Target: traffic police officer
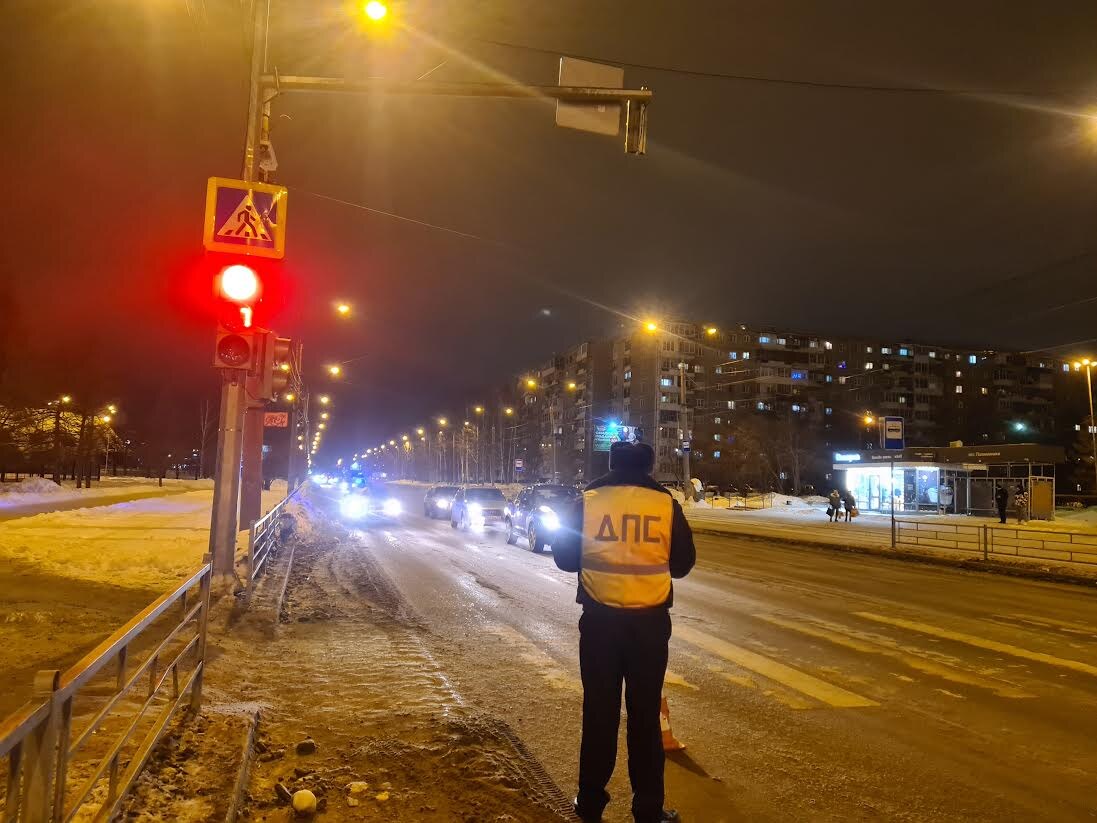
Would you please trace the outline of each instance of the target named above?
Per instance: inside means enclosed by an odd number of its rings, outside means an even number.
[[[651,477],[655,454],[648,444],[618,442],[611,447],[608,474],[591,482],[572,508],[562,514],[563,527],[552,546],[555,562],[561,569],[579,573],[577,601],[584,606],[580,623],[580,666],[584,693],[578,793],[574,810],[583,821],[599,821],[610,796],[605,790],[615,766],[623,681],[626,690],[628,767],[633,794],[632,812],[636,823],[659,823],[678,819],[676,812],[664,810],[664,762],[659,713],[671,632],[672,578],[683,578],[693,567],[696,555],[691,530],[677,501]]]

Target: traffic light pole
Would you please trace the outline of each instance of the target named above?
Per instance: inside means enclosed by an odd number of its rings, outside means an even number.
[[[210,553],[212,557],[214,575],[224,581],[234,578],[234,561],[238,520],[237,520],[241,473],[241,457],[246,403],[246,372],[242,370],[221,369],[222,384],[214,494],[210,535]]]

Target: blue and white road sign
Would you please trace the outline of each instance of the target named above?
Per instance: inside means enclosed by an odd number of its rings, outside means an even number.
[[[280,259],[284,256],[288,193],[285,187],[274,185],[214,177],[208,179],[203,238],[204,247],[211,251],[230,252]]]
[[[884,450],[901,450],[905,448],[904,425],[904,419],[901,417],[883,417],[881,420],[881,445]]]

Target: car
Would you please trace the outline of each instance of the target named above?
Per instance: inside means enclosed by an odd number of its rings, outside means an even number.
[[[536,553],[542,553],[546,545],[551,545],[553,536],[560,528],[560,509],[580,498],[582,493],[572,486],[552,484],[539,484],[523,489],[508,508],[504,524],[508,544],[515,544],[520,536],[526,537],[531,550]]]
[[[360,488],[351,488],[340,501],[340,513],[344,519],[355,521],[382,518],[393,520],[402,514],[402,503],[396,498],[391,496],[382,484],[367,484]]]
[[[452,527],[467,530],[471,528],[482,529],[492,525],[500,525],[504,522],[507,500],[500,489],[493,487],[466,487],[459,490],[453,499],[450,511],[450,522]]]
[[[435,485],[428,490],[424,499],[424,515],[432,519],[441,517],[450,511],[455,495],[459,492],[459,487],[454,485]]]

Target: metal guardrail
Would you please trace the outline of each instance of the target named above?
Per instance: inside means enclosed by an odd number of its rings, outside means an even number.
[[[302,483],[274,506],[271,511],[255,522],[249,530],[248,547],[246,561],[246,577],[245,584],[249,590],[253,588],[260,573],[277,545],[279,518],[284,511],[287,504],[306,486]]]
[[[107,821],[117,813],[124,798],[137,779],[176,711],[187,699],[192,712],[200,709],[205,662],[212,568],[207,555],[204,565],[176,588],[160,597],[64,673],[54,670],[40,671],[35,679],[35,698],[0,723],[0,758],[7,757],[7,781],[0,819],[5,823],[57,823],[74,819],[91,801],[97,805],[89,817],[97,821]],[[130,651],[143,634],[175,605],[181,610],[177,622],[139,664],[130,669]],[[97,712],[74,733],[74,706],[77,696],[101,702]],[[113,683],[104,695],[103,683],[94,683],[95,676],[111,665],[115,667]],[[79,759],[79,776],[72,768],[90,741],[99,752]],[[139,743],[131,742],[139,728],[144,734]],[[141,694],[136,687],[146,679],[146,687]],[[184,630],[193,625],[192,635]]]
[[[1097,533],[1049,530],[1017,526],[1013,527],[985,524],[963,524],[897,519],[897,545],[921,548],[949,549],[981,554],[984,559],[1005,558],[1067,562],[1097,565]]]

